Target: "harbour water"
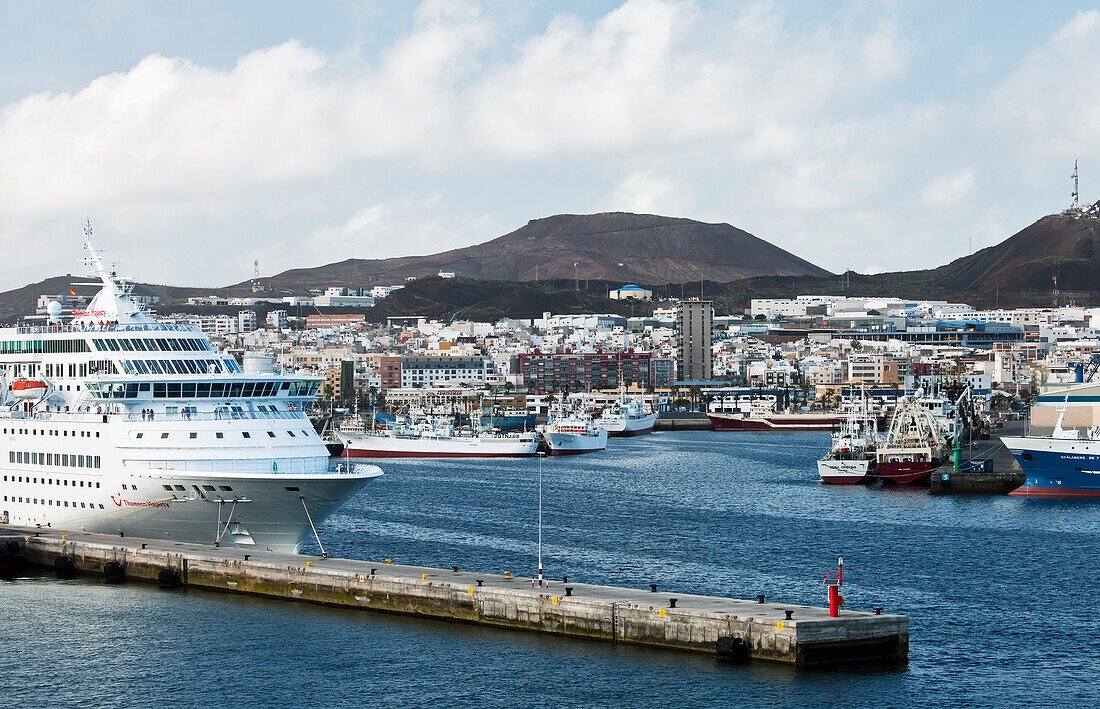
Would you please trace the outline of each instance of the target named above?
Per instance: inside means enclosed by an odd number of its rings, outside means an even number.
[[[10,706],[188,706],[220,704],[283,706],[441,705],[692,706],[718,701],[733,705],[1002,706],[1022,700],[1033,706],[1098,704],[1094,665],[1100,654],[1100,624],[1093,606],[1100,507],[1086,502],[994,497],[931,497],[926,491],[819,485],[814,462],[829,446],[826,434],[667,432],[611,442],[606,453],[544,461],[544,565],[549,575],[599,583],[731,596],[823,605],[827,596],[819,578],[844,556],[846,608],[865,611],[878,606],[910,616],[910,660],[907,666],[800,671],[759,662],[735,668],[710,658],[214,594],[46,575],[0,582],[1,695]],[[387,461],[386,474],[319,529],[329,555],[529,575],[535,570],[538,461]]]

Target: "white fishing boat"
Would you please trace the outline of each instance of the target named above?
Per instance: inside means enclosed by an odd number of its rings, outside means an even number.
[[[595,420],[595,425],[607,431],[608,435],[614,437],[621,437],[641,435],[652,433],[657,417],[657,413],[651,410],[640,398],[627,396],[623,390],[618,401],[614,404],[605,408]]]
[[[596,425],[591,415],[586,412],[573,410],[569,412],[552,412],[549,422],[542,428],[542,434],[550,450],[551,455],[569,455],[589,453],[605,450],[607,445],[608,431]]]
[[[866,481],[868,474],[875,469],[878,443],[878,437],[876,429],[877,419],[865,411],[851,412],[840,430],[832,434],[832,444],[830,452],[816,463],[822,484],[854,484]]]
[[[504,432],[481,428],[477,416],[471,419],[471,429],[464,431],[456,430],[451,419],[444,417],[428,417],[417,419],[398,417],[386,429],[373,426],[371,430],[337,429],[334,435],[345,444],[345,456],[369,458],[472,458],[527,457],[536,455],[539,437],[533,432]]]

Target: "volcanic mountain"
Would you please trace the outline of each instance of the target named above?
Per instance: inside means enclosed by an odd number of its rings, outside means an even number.
[[[336,285],[376,282],[401,282],[405,277],[434,275],[441,271],[481,280],[521,282],[553,278],[587,278],[651,284],[689,282],[703,280],[726,282],[759,275],[826,276],[828,272],[788,252],[729,224],[712,224],[681,218],[616,212],[587,215],[559,215],[533,220],[515,231],[481,244],[431,255],[373,260],[353,259],[314,268],[288,270],[269,279],[273,291],[332,283]],[[243,283],[233,288],[241,289],[249,284]]]
[[[976,292],[1040,290],[1051,291],[1056,276],[1058,289],[1073,291],[1100,291],[1100,219],[1095,216],[1079,216],[1051,215],[1040,219],[1001,243],[984,249],[927,273],[929,284],[950,290]],[[1091,213],[1100,213],[1100,203],[1096,204]]]

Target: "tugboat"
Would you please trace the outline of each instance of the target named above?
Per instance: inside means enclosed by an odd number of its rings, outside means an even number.
[[[886,438],[886,444],[877,450],[876,465],[876,475],[886,482],[909,485],[914,484],[927,484],[930,473],[951,456],[951,452],[940,425],[931,412],[915,399],[903,396],[899,401]]]

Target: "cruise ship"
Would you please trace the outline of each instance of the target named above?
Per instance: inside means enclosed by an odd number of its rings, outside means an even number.
[[[91,228],[87,226],[84,246],[101,287],[88,306],[63,324],[58,303],[50,303],[46,324],[0,328],[0,442],[0,522],[295,553],[319,523],[382,471],[372,465],[331,464],[327,449],[303,412],[320,388],[322,377],[243,372],[231,355],[219,353],[197,327],[158,323],[131,297],[132,283],[108,270],[90,242]]]

